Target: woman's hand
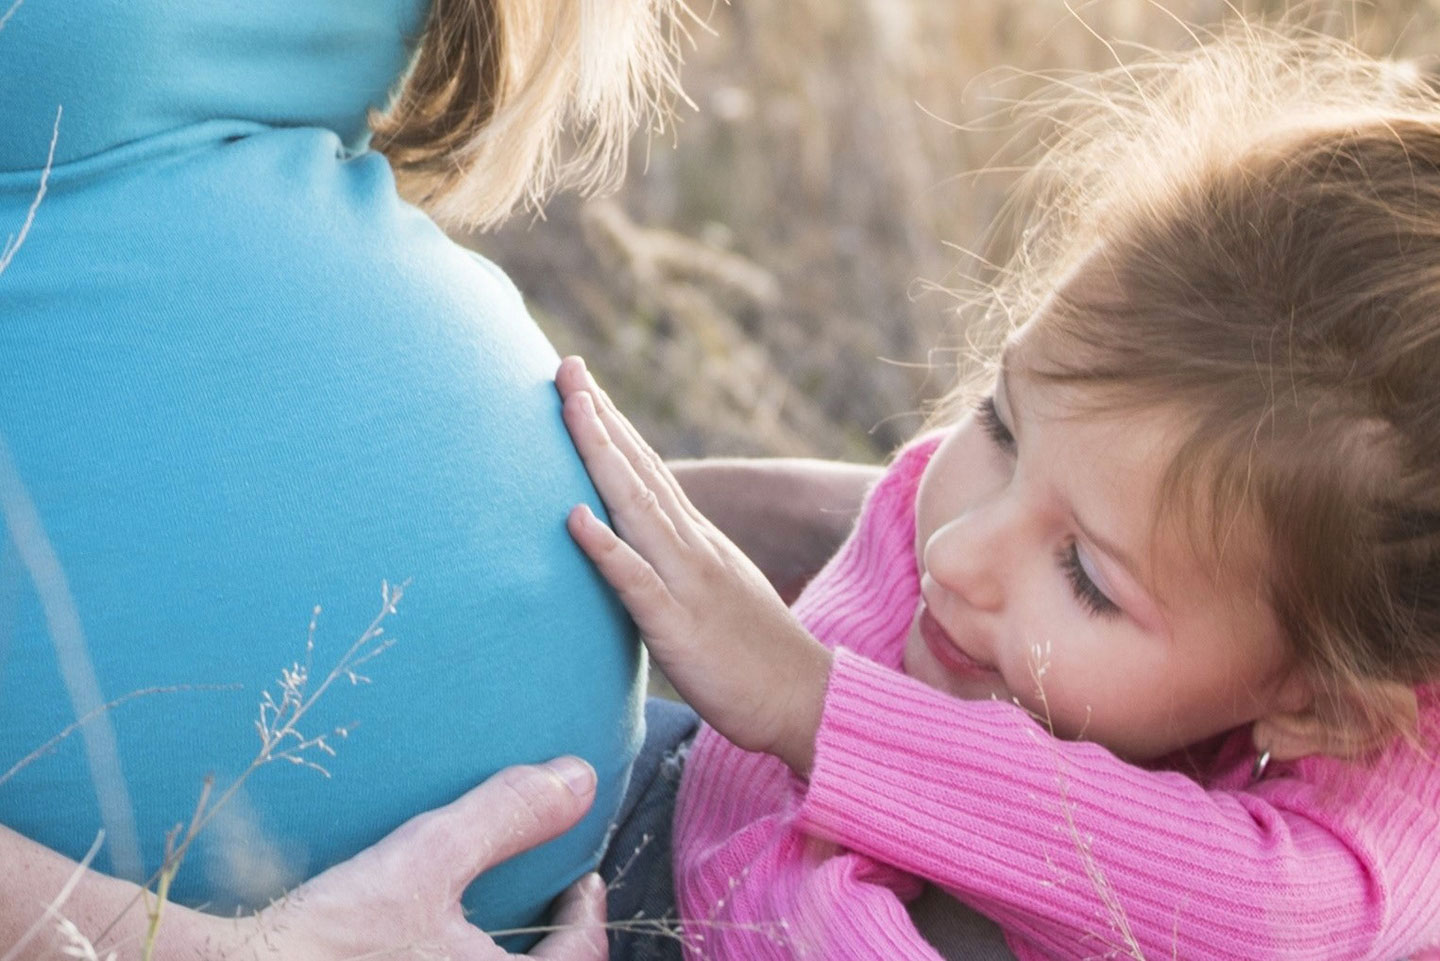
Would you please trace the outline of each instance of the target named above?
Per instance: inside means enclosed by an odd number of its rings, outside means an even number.
[[[512,957],[465,919],[458,899],[471,880],[499,862],[561,834],[579,821],[594,800],[595,774],[586,763],[564,757],[547,765],[506,768],[450,805],[414,817],[371,848],[321,874],[259,914],[238,919],[218,917],[170,904],[165,909],[152,956],[159,961],[195,961],[213,958],[228,961],[498,961]],[[97,939],[99,958],[114,954],[121,961],[140,959],[147,921],[136,886],[90,871],[6,828],[0,832],[0,956],[11,961],[48,961],[69,953],[76,944],[55,926],[60,915],[72,922],[76,931]],[[550,926],[556,929],[525,957],[555,961],[606,961],[604,886],[594,874],[580,880],[560,899]],[[48,918],[42,916],[50,899],[65,888],[74,887]]]
[[[674,687],[706,721],[739,747],[774,754],[803,776],[810,770],[832,655],[799,624],[756,566],[690,503],[675,478],[596,384],[578,358],[566,358],[557,374],[566,424],[621,538],[582,505],[570,513],[569,531],[634,617],[649,649]]]
[[[576,758],[564,758],[539,766],[517,766],[502,771],[449,805],[414,817],[372,847],[312,879],[275,906],[251,918],[251,931],[239,950],[225,953],[226,959],[277,958],[293,961],[339,961],[343,959],[448,959],[452,961],[496,961],[513,957],[465,918],[459,896],[475,877],[504,860],[556,837],[577,823],[593,802],[596,776],[590,767]],[[605,961],[608,954],[605,932],[605,888],[593,873],[578,881],[561,897],[549,926],[555,929],[524,957],[557,961]]]

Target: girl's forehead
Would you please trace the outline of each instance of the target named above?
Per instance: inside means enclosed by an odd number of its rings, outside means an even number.
[[[1202,460],[1192,471],[1174,471],[1190,432],[1189,420],[1171,405],[1142,403],[1118,391],[1090,385],[1053,383],[1031,373],[1045,367],[1045,339],[1019,334],[1008,338],[997,373],[996,395],[1002,395],[1024,447],[1030,446],[1035,458],[1050,462],[1044,471],[1075,513],[1114,535],[1124,545],[1138,576],[1162,605],[1184,604],[1184,598],[1195,599],[1200,584],[1230,592],[1264,582],[1264,540],[1255,517],[1239,509],[1219,516],[1212,473]]]
[[[1040,371],[1069,366],[1066,361],[1073,363],[1074,359],[1054,355],[1063,349],[1041,316],[1031,320],[1009,333],[1002,343],[996,359],[996,370],[1000,372],[1029,377]]]
[[[997,366],[1001,371],[1026,367],[1025,360],[1027,352],[1033,353],[1036,349],[1032,342],[1036,338],[1031,334],[1032,324],[1026,324],[1010,332],[1003,341],[997,359]]]

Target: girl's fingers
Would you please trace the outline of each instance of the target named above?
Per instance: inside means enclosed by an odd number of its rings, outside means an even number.
[[[591,395],[597,415],[615,446],[626,458],[642,481],[655,495],[663,510],[674,520],[683,537],[685,519],[693,520],[698,516],[685,497],[678,483],[660,458],[594,379],[578,356],[564,360],[556,381],[563,396],[585,391]]]
[[[667,504],[673,516],[679,516],[682,510],[688,517],[695,513],[681,487],[662,459],[644,439],[628,418],[623,415],[610,397],[587,371],[585,375],[591,392],[597,399],[597,408],[601,419],[617,444],[637,466],[637,470]]]
[[[614,519],[618,530],[642,556],[657,564],[672,555],[676,545],[683,543],[671,514],[674,505],[663,500],[637,470],[635,465],[615,443],[597,414],[593,395],[586,390],[567,397],[563,407],[564,418],[576,447],[594,484]]]
[[[586,389],[588,371],[582,358],[578,356],[572,355],[562,359],[555,377],[555,382],[562,399],[579,390]]]
[[[646,638],[666,637],[667,623],[674,611],[674,597],[650,563],[628,543],[597,518],[586,504],[572,509],[567,521],[567,526],[574,540],[617,594]]]

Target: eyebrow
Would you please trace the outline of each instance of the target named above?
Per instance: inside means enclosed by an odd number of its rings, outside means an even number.
[[[1018,421],[1018,415],[1010,401],[1011,392],[1008,381],[1006,359],[1009,351],[1008,344],[1002,352],[996,376],[996,383],[993,393],[994,398],[1005,397],[1006,405],[1010,410],[1012,420],[1011,429],[1013,434],[1018,437],[1019,426]]]
[[[1115,544],[1103,538],[1087,527],[1072,508],[1071,515],[1076,525],[1087,539],[1095,544],[1099,549],[1113,558],[1124,567],[1134,581],[1144,590],[1153,596],[1153,591],[1147,582],[1141,575],[1139,566],[1131,555]]]
[[[1000,352],[997,365],[998,367],[999,376],[1003,379],[1005,371],[1009,370],[1011,357],[1016,342],[1011,338],[1007,337],[1003,343]]]

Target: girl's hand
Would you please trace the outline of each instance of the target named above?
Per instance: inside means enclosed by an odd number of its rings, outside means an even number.
[[[572,757],[539,766],[518,766],[503,770],[453,803],[415,817],[370,848],[314,878],[273,907],[246,921],[246,929],[236,930],[237,922],[215,919],[227,932],[228,949],[221,956],[241,961],[282,957],[286,961],[340,961],[344,959],[447,959],[451,961],[499,961],[513,957],[465,918],[459,898],[472,879],[500,862],[563,833],[579,821],[594,800],[595,775],[588,765]],[[578,881],[559,900],[550,926],[556,928],[524,957],[554,961],[606,961],[605,886],[593,873]]]
[[[810,770],[832,656],[795,619],[762,574],[722,533],[692,506],[672,474],[596,384],[578,358],[566,358],[557,374],[566,424],[591,477],[614,520],[619,537],[585,506],[574,508],[567,521],[570,532],[634,617],[649,649],[671,683],[707,722],[740,748],[777,755],[802,777]]]
[[[766,458],[709,458],[667,463],[690,501],[757,565],[787,604],[791,602],[838,549],[852,528],[866,493],[883,471],[877,466],[803,458]]]

